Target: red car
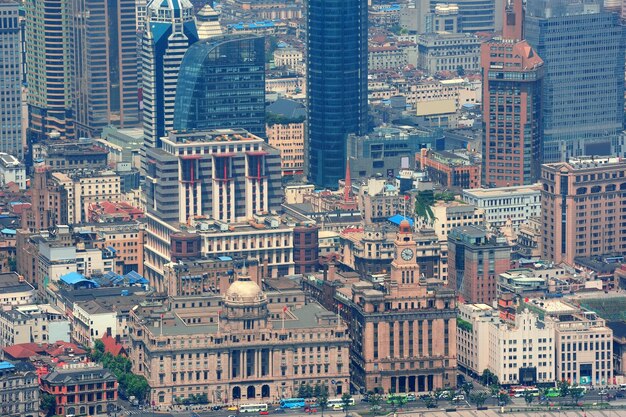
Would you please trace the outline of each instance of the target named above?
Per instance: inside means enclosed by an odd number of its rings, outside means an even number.
[[[263,415],[269,415],[269,411],[260,411],[260,413],[258,414]]]

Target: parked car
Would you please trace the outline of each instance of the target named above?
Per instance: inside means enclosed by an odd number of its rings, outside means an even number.
[[[460,394],[453,396],[452,402],[453,401],[464,401],[465,399],[464,395]]]

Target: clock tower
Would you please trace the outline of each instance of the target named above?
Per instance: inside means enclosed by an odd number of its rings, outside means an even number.
[[[400,287],[414,287],[419,284],[420,272],[419,266],[416,262],[416,249],[417,245],[413,238],[411,227],[407,220],[403,220],[400,225],[395,244],[395,257],[391,264],[391,280],[392,284]]]

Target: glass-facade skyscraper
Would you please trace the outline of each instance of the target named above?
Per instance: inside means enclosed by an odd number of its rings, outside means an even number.
[[[307,140],[308,177],[311,182],[318,186],[332,188],[338,188],[338,181],[345,176],[347,134],[353,133],[361,136],[366,133],[368,116],[367,97],[367,79],[368,51],[367,32],[368,6],[366,0],[309,0],[307,4],[307,97],[308,101]]]
[[[203,130],[225,128],[242,128],[260,137],[265,137],[265,63],[264,38],[252,35],[224,35],[210,38],[204,41],[200,41],[191,46],[186,53],[181,64],[176,92],[174,112],[174,131]]]
[[[198,41],[198,35],[192,3],[188,0],[152,0],[148,3],[147,12],[146,29],[143,34],[141,55],[142,63],[142,73],[144,148],[160,147],[160,139],[172,129],[173,125],[176,88],[181,62],[190,45]]]
[[[603,11],[601,1],[563,0],[528,0],[524,22],[524,37],[544,61],[544,75],[542,93],[542,120],[543,162],[548,163],[562,161],[572,156],[617,154],[621,152],[616,147],[619,133],[623,130],[624,104],[624,49],[623,30],[618,21],[618,15]]]

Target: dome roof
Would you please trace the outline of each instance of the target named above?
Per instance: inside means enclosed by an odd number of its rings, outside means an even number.
[[[237,281],[233,282],[226,292],[226,301],[243,302],[257,302],[263,300],[265,296],[260,287],[248,277],[240,277]]]

